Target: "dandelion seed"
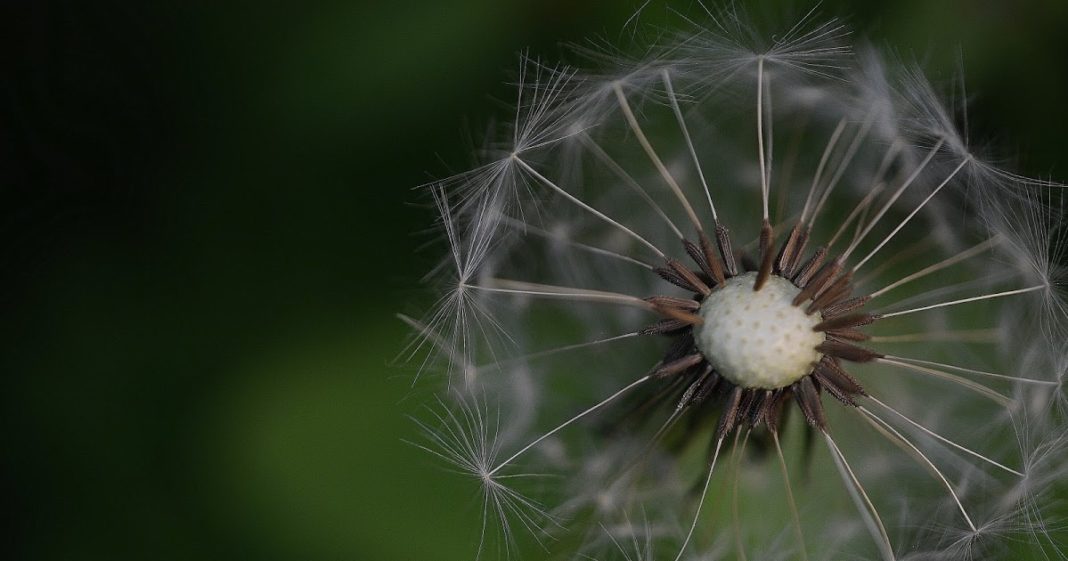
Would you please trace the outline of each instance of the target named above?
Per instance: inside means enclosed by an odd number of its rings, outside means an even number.
[[[427,429],[425,448],[481,482],[484,514],[512,544],[521,525],[553,554],[568,555],[545,537],[582,536],[582,556],[603,547],[626,559],[668,558],[819,559],[876,556],[889,561],[908,551],[940,558],[985,558],[1021,538],[1040,551],[1057,551],[1041,496],[1068,468],[1050,460],[1065,449],[1068,302],[1064,298],[1066,241],[1063,188],[1001,171],[975,154],[932,88],[914,67],[886,63],[870,50],[854,56],[844,26],[809,13],[780,33],[761,35],[736,10],[706,11],[635,60],[579,49],[600,67],[590,71],[555,68],[524,60],[514,122],[476,170],[432,185],[451,258],[431,278],[447,278],[445,293],[426,320],[404,319],[418,331],[412,351],[425,365],[465,374]],[[535,472],[558,474],[557,483],[523,491],[511,486]]]

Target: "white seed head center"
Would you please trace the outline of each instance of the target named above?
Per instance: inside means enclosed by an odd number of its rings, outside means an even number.
[[[810,372],[820,354],[815,348],[825,340],[825,335],[812,329],[823,319],[818,312],[808,316],[802,307],[792,306],[792,301],[800,291],[789,280],[772,275],[758,292],[753,290],[756,274],[751,272],[728,279],[724,285],[710,294],[702,304],[699,313],[705,323],[695,328],[696,345],[705,357],[721,375],[740,387],[770,389],[786,387]]]

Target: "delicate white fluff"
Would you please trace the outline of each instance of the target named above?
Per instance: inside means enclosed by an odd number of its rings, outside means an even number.
[[[480,485],[483,524],[471,521],[480,559],[505,558],[532,535],[557,559],[875,559],[992,559],[1025,550],[1041,558],[1065,559],[1067,548],[1049,509],[1050,490],[1068,477],[1065,381],[1068,376],[1067,225],[1063,190],[998,169],[973,150],[946,106],[918,69],[868,49],[854,57],[845,27],[809,13],[776,29],[758,31],[733,4],[719,10],[698,5],[697,13],[632,45],[593,43],[579,50],[581,67],[548,66],[526,58],[518,75],[514,112],[490,130],[473,169],[426,186],[436,205],[447,258],[426,277],[437,296],[420,317],[401,316],[415,332],[407,353],[446,399],[426,414],[424,446]],[[822,436],[799,414],[792,394],[782,404],[792,410],[771,440],[767,427],[744,424],[723,440],[711,437],[727,399],[718,386],[699,407],[680,407],[680,396],[694,396],[704,374],[749,387],[784,388],[818,356],[820,314],[776,317],[797,289],[774,272],[760,293],[752,293],[753,271],[761,259],[761,220],[767,220],[775,250],[798,227],[809,276],[840,261],[873,321],[851,334],[880,357],[844,367],[865,390],[854,406],[820,385],[827,429]],[[721,227],[734,242],[735,279],[713,287],[697,253],[723,249],[692,246],[702,229],[714,246]],[[708,301],[665,319],[647,297],[686,300],[693,291],[659,273],[672,261],[685,264],[710,293]],[[685,361],[699,351],[715,368],[678,375],[654,373],[666,358]],[[648,334],[664,321],[696,325],[693,341]],[[755,304],[768,306],[739,324],[733,312]]]

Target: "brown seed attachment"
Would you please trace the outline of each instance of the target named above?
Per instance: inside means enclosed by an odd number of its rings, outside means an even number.
[[[651,375],[668,385],[647,398],[646,406],[653,407],[671,393],[677,414],[704,415],[707,410],[719,411],[714,434],[717,442],[744,426],[778,432],[791,400],[796,404],[807,424],[819,430],[826,430],[826,416],[821,396],[824,391],[846,406],[857,406],[857,398],[867,395],[862,386],[844,367],[843,362],[864,363],[883,357],[881,353],[853,344],[870,338],[862,329],[880,318],[877,314],[860,311],[870,300],[868,295],[853,296],[852,273],[843,273],[844,261],[839,257],[829,258],[827,247],[819,247],[806,259],[804,255],[811,229],[795,224],[776,252],[773,246],[775,229],[765,220],[761,225],[759,262],[754,261],[755,280],[751,289],[760,292],[774,276],[790,283],[799,291],[789,303],[809,314],[819,314],[812,330],[825,337],[815,348],[818,354],[809,371],[785,387],[775,388],[744,387],[725,378],[714,366],[716,357],[705,356],[694,339],[701,326],[704,302],[739,275],[729,235],[725,227],[716,224],[714,241],[698,229],[698,243],[683,239],[682,245],[695,268],[669,258],[654,271],[666,281],[691,293],[691,297],[656,295],[645,299],[664,318],[639,333],[671,336],[676,342]]]

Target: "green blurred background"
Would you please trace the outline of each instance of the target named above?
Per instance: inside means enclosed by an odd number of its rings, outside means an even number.
[[[389,366],[406,333],[393,314],[430,301],[417,282],[441,250],[418,251],[433,216],[413,186],[468,166],[465,131],[478,129],[513,97],[506,83],[521,48],[553,60],[567,55],[560,44],[602,34],[614,38],[639,3],[548,0],[405,2],[218,3],[6,2],[0,13],[0,176],[2,245],[4,501],[8,511],[12,559],[320,559],[453,561],[472,558],[478,528],[475,489],[402,440],[416,435],[407,418],[429,392],[411,388],[411,371]],[[1068,69],[1068,3],[901,0],[823,3],[826,13],[848,15],[859,30],[907,56],[925,60],[936,78],[951,79],[961,46],[971,95],[974,136],[992,139],[1020,158],[1017,170],[1065,179]],[[644,12],[646,22],[668,21],[664,3],[653,2]]]

